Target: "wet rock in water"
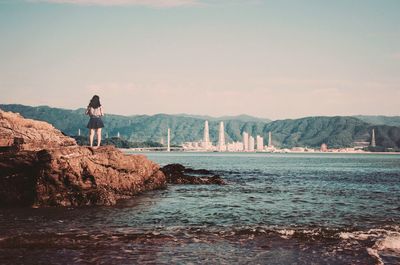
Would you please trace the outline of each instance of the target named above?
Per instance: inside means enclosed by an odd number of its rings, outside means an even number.
[[[161,168],[161,170],[165,175],[168,183],[173,184],[195,184],[199,185],[204,184],[211,184],[222,185],[226,184],[224,180],[218,175],[214,175],[211,171],[203,169],[197,170],[189,168],[185,168],[182,164],[170,164]],[[187,173],[197,174],[203,176],[198,176],[188,175]]]
[[[77,146],[72,138],[67,137],[47,123],[24,119],[21,115],[0,111],[0,206],[70,206],[93,205],[114,205],[118,199],[130,197],[142,192],[166,187],[166,179],[163,173],[159,170],[159,166],[142,155],[126,155],[111,145],[96,149]]]

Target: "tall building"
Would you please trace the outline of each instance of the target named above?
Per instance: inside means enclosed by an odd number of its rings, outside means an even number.
[[[248,151],[249,149],[249,136],[247,132],[243,132],[243,151]]]
[[[263,151],[264,149],[264,141],[263,137],[262,137],[258,135],[257,134],[256,141],[256,150],[259,151]]]
[[[209,149],[211,146],[211,144],[209,136],[209,127],[208,122],[206,119],[205,124],[203,138],[202,147],[205,149]]]
[[[321,152],[328,152],[328,147],[326,143],[322,143],[324,144],[321,144],[320,151]]]
[[[268,147],[273,147],[272,140],[272,132],[270,131],[268,135]]]
[[[222,120],[220,123],[219,130],[218,147],[218,151],[226,151],[225,138],[224,124]]]
[[[374,129],[372,129],[372,133],[370,146],[372,147],[376,147],[375,137],[375,133]]]
[[[249,137],[249,141],[248,139],[249,144],[248,149],[249,152],[253,152],[255,149],[255,141],[254,137],[250,136]]]

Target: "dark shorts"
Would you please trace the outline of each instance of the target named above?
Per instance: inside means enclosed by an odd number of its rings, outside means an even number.
[[[104,126],[102,119],[99,117],[91,117],[87,125],[87,128],[92,129],[94,129],[103,128]]]

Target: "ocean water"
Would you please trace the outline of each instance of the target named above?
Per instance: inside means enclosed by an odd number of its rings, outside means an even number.
[[[149,192],[111,207],[26,209],[0,209],[0,264],[262,264],[400,264],[400,155],[348,154],[277,154],[233,153],[145,153],[150,158],[161,165],[180,163],[188,167],[211,170],[223,177],[229,183],[223,186],[209,185],[171,185],[165,190]]]

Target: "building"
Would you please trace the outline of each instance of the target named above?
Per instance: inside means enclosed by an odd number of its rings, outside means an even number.
[[[217,150],[221,152],[222,152],[226,151],[225,138],[224,124],[222,120],[220,123],[219,130],[219,134]]]
[[[268,135],[268,147],[272,147],[271,148],[273,147],[272,140],[272,132],[270,131]]]
[[[170,152],[170,144],[171,136],[171,132],[170,128],[168,128],[167,133],[167,152]]]
[[[328,148],[327,144],[323,143],[322,145],[321,143],[320,151],[323,152],[328,152]]]
[[[227,151],[232,152],[238,152],[243,151],[243,143],[241,142],[231,142],[233,143],[228,143],[227,146]]]
[[[248,139],[249,144],[248,149],[249,152],[254,152],[255,150],[255,141],[254,137],[250,136],[249,137],[249,141]]]
[[[264,149],[264,141],[263,137],[262,137],[258,135],[256,137],[256,150],[259,151],[263,151]]]
[[[302,147],[295,146],[297,147],[292,147],[290,151],[295,152],[305,152],[306,150],[306,148]]]
[[[249,151],[249,134],[247,132],[243,132],[243,142],[242,140],[243,144],[243,151]]]
[[[376,147],[375,137],[375,133],[374,129],[372,129],[372,133],[370,146],[372,147]]]
[[[206,150],[207,150],[211,149],[212,145],[211,141],[210,143],[209,132],[209,127],[207,119],[205,122],[203,137],[203,140],[201,144],[202,148]]]

